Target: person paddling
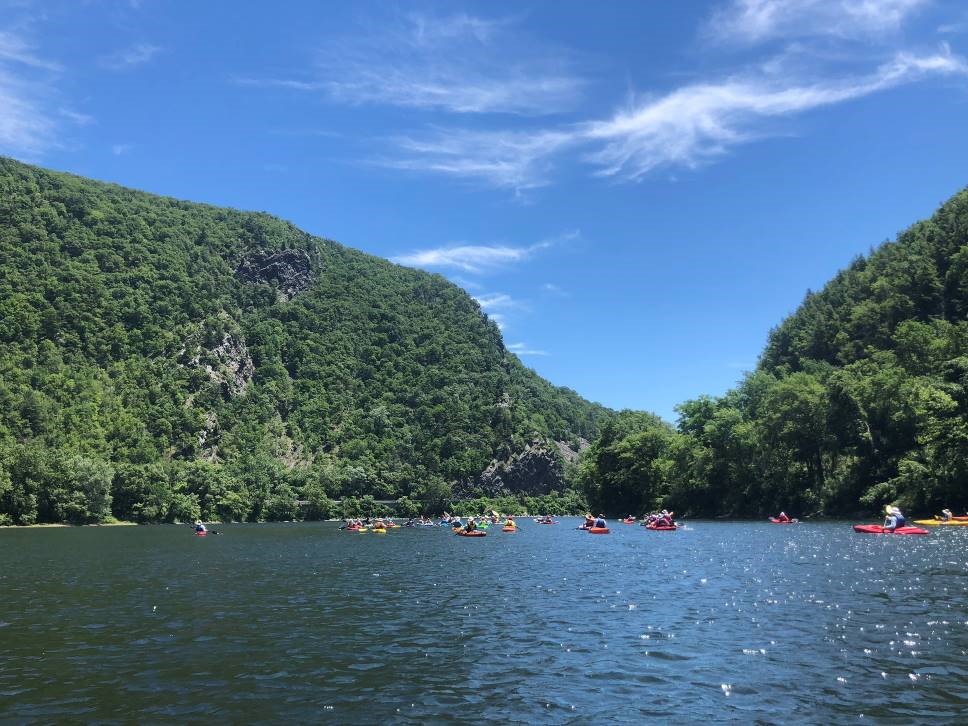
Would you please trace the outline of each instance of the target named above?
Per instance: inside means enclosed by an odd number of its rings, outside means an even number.
[[[604,514],[600,513],[594,522],[594,528],[607,528],[607,523],[604,517]]]
[[[953,514],[950,509],[944,508],[946,509],[942,509],[941,517],[941,521],[945,522],[950,521],[953,516]]]
[[[778,522],[789,522],[790,520],[789,516],[783,511],[782,510],[776,518]]]
[[[205,526],[200,520],[195,520],[194,531],[199,534],[208,532]]]
[[[897,506],[887,505],[885,507],[886,516],[883,528],[893,533],[897,528],[905,526],[906,520],[900,509]]]

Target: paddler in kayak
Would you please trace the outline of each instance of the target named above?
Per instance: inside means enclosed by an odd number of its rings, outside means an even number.
[[[467,523],[464,527],[464,532],[472,532],[478,529],[476,522],[474,517],[469,517]]]
[[[943,509],[940,517],[940,521],[944,521],[945,522],[950,521],[953,516],[953,514],[950,509]]]
[[[516,526],[513,516],[509,515],[508,515],[505,522],[503,526],[506,527],[510,527],[515,528]]]
[[[604,514],[599,514],[597,518],[594,521],[593,526],[596,528],[607,528],[607,523],[604,517]]]
[[[589,529],[595,526],[595,519],[590,513],[585,515],[585,520],[580,527],[582,529]]]
[[[900,509],[898,507],[886,504],[885,509],[886,516],[884,524],[884,528],[892,533],[898,528],[906,526],[906,520]]]
[[[203,533],[207,532],[205,525],[200,520],[196,520],[194,526],[194,531],[197,533]]]
[[[777,515],[776,520],[779,522],[789,522],[790,520],[789,516],[783,511],[782,511]]]

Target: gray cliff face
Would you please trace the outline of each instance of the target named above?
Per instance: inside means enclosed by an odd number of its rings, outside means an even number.
[[[244,393],[255,371],[253,362],[244,340],[227,332],[223,336],[221,342],[192,360],[193,364],[203,367],[211,380],[219,384],[227,398],[238,396]]]
[[[454,486],[454,493],[458,498],[484,496],[489,497],[520,494],[538,496],[565,489],[564,468],[565,461],[573,461],[579,455],[562,441],[550,444],[536,437],[520,451],[503,461],[493,460],[484,471],[472,480],[458,483]]]
[[[236,270],[236,274],[241,280],[251,283],[266,283],[272,285],[283,300],[287,301],[310,286],[314,280],[310,255],[302,250],[289,249],[276,251],[260,250],[250,252],[241,262]]]

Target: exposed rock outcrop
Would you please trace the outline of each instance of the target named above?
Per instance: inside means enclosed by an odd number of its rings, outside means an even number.
[[[271,250],[257,250],[249,253],[241,262],[236,270],[236,275],[242,280],[252,283],[266,283],[275,287],[280,297],[287,301],[310,286],[313,281],[312,263],[308,253],[297,249]]]
[[[219,384],[225,397],[230,398],[243,394],[248,386],[255,371],[252,359],[244,340],[229,332],[224,332],[219,343],[209,348],[197,343],[193,353],[186,353],[184,348],[180,355],[185,357],[181,359],[183,364],[203,369],[211,380]],[[187,349],[191,352],[191,345]]]
[[[454,493],[458,498],[482,496],[492,497],[512,494],[541,495],[565,489],[564,470],[564,458],[561,452],[563,445],[575,458],[578,454],[562,443],[551,445],[536,437],[520,451],[503,461],[494,460],[474,479],[455,484]]]

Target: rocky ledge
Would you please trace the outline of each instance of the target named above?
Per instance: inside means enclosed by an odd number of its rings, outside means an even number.
[[[553,491],[560,491],[565,488],[564,465],[566,460],[573,461],[578,454],[563,442],[549,443],[535,437],[522,451],[513,454],[504,461],[494,460],[475,478],[454,484],[454,494],[459,498],[486,496],[491,497],[521,494],[536,496],[547,494]]]
[[[251,283],[266,283],[275,287],[282,299],[288,301],[297,294],[307,289],[313,283],[313,274],[311,260],[309,254],[303,250],[287,249],[274,251],[260,250],[250,252],[241,262],[236,270],[236,274],[241,280]]]

